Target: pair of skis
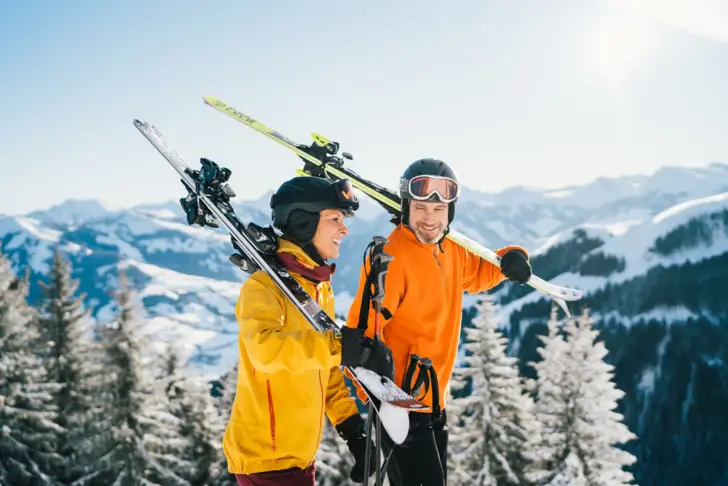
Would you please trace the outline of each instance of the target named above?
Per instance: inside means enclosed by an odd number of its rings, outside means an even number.
[[[178,173],[188,192],[188,197],[180,201],[188,216],[188,223],[215,226],[214,220],[221,221],[232,237],[233,245],[242,252],[247,260],[241,268],[251,270],[258,267],[267,273],[315,329],[339,331],[339,326],[319,306],[275,258],[274,244],[271,233],[251,223],[246,227],[238,218],[229,202],[236,193],[226,184],[231,172],[206,159],[202,159],[202,169],[197,171],[190,168],[179,153],[175,151],[157,128],[145,122],[134,120],[134,125],[160,153]],[[395,217],[401,214],[401,200],[396,193],[363,178],[344,165],[345,159],[352,160],[352,156],[345,152],[338,154],[339,144],[317,133],[312,134],[314,141],[310,146],[297,143],[242,112],[213,97],[204,97],[205,103],[273,140],[298,155],[304,162],[304,167],[296,172],[300,175],[323,177],[333,181],[349,179],[355,187],[372,198]],[[372,411],[376,411],[377,440],[380,423],[395,444],[402,444],[410,429],[408,411],[427,408],[424,404],[410,396],[390,380],[366,369],[356,367],[348,369],[368,396],[370,405],[369,429],[372,424]],[[533,275],[527,284],[543,294],[550,297],[570,316],[566,301],[574,301],[583,297],[582,291],[553,284]],[[500,267],[500,257],[493,251],[452,229],[446,237]],[[379,408],[374,408],[372,396],[380,402]],[[377,482],[381,479],[377,466]],[[368,478],[368,466],[364,474]],[[367,467],[370,458],[367,453]],[[377,446],[377,456],[381,449]]]
[[[268,126],[212,96],[203,97],[206,104],[262,134],[298,155],[304,162],[304,167],[296,172],[300,175],[323,177],[333,181],[349,179],[352,185],[372,198],[391,214],[395,216],[401,214],[401,201],[398,194],[362,177],[344,165],[346,160],[354,159],[349,153],[343,152],[338,156],[339,144],[317,133],[311,133],[314,141],[310,146],[297,143]],[[583,298],[583,291],[552,284],[533,274],[527,284],[543,294],[553,299],[564,311],[566,315],[571,316],[566,301],[574,301]],[[501,258],[493,251],[462,234],[452,229],[446,237],[499,267]]]
[[[231,171],[207,159],[201,159],[201,170],[192,170],[181,155],[173,149],[163,134],[154,125],[134,119],[134,125],[178,173],[188,192],[188,196],[180,201],[187,215],[188,224],[217,227],[217,221],[222,223],[231,236],[234,246],[242,252],[247,262],[266,272],[315,329],[320,331],[329,330],[337,332],[341,329],[336,323],[302,287],[275,258],[275,235],[272,228],[261,228],[253,223],[243,224],[229,202],[236,194],[228,184]],[[380,403],[376,414],[393,442],[400,445],[407,436],[409,429],[409,410],[424,409],[428,406],[411,397],[389,379],[362,367],[348,367],[350,372],[356,382],[360,384],[372,403],[371,397],[376,397]],[[377,243],[383,245],[382,240]]]

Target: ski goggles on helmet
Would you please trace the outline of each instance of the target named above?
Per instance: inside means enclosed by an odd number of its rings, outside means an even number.
[[[358,207],[358,197],[357,197],[352,184],[349,179],[343,179],[334,183],[334,188],[339,199],[342,203],[353,205]]]
[[[359,207],[359,202],[352,183],[347,179],[343,179],[333,183],[332,185],[338,201],[337,207],[344,211],[347,216],[352,216]]]
[[[412,199],[416,200],[425,201],[432,199],[436,194],[441,202],[449,203],[457,199],[460,193],[460,184],[452,178],[440,176],[423,175],[411,178],[408,181],[404,180],[402,182],[407,184],[406,191]]]

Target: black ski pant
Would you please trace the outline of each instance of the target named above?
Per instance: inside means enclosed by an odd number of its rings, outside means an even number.
[[[448,434],[446,413],[443,409],[439,417],[434,417],[428,413],[410,412],[410,429],[407,437],[403,443],[399,445],[394,444],[383,429],[382,445],[384,457],[390,456],[386,472],[391,486],[445,486],[447,482],[447,458]]]

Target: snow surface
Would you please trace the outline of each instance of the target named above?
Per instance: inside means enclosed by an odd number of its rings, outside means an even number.
[[[10,233],[18,233],[11,244],[6,245],[5,249],[12,249],[21,246],[27,242],[33,240],[41,240],[55,243],[60,240],[61,232],[57,230],[45,227],[39,220],[33,218],[19,216],[21,217],[7,217],[0,219],[0,235],[4,235]]]
[[[613,319],[618,321],[625,326],[630,326],[640,322],[646,322],[652,320],[658,320],[670,324],[676,322],[684,322],[690,319],[706,318],[716,324],[720,322],[718,318],[707,315],[703,312],[699,313],[694,312],[682,305],[674,306],[659,306],[648,311],[631,315],[627,315],[614,311],[603,313],[594,311],[590,314],[596,318],[605,319]]]
[[[8,217],[0,219],[0,236],[11,234],[15,235],[0,250],[7,252],[23,247],[29,252],[30,258],[29,264],[34,270],[44,273],[49,272],[50,264],[55,246],[60,243],[61,232],[44,226],[36,219],[28,217]]]
[[[195,295],[204,305],[197,303],[188,304],[183,314],[189,313],[197,317],[193,320],[206,327],[218,328],[221,323],[229,323],[228,319],[221,320],[221,315],[232,316],[243,282],[232,282],[190,275],[136,261],[129,261],[128,265],[141,271],[151,279],[139,293],[139,297],[160,296],[165,296],[177,301],[188,295]],[[201,316],[205,309],[215,311]]]
[[[172,220],[183,220],[185,217],[181,206],[178,201],[169,201],[164,203],[154,204],[146,204],[134,206],[130,209],[132,212],[152,217],[157,219]]]
[[[727,207],[726,200],[728,200],[728,192],[715,195],[686,201],[671,207],[663,211],[653,218],[652,222],[656,224],[673,217],[692,217],[705,213],[707,209],[714,212],[714,206],[723,207]]]
[[[137,261],[128,260],[122,265],[126,268],[135,268],[150,278],[149,282],[136,292],[136,296],[139,300],[160,297],[166,298],[161,302],[148,305],[145,309],[145,315],[141,316],[154,337],[164,342],[175,342],[175,347],[187,357],[198,351],[213,357],[212,363],[196,363],[195,370],[209,378],[217,378],[233,366],[238,356],[237,340],[238,326],[234,314],[235,307],[242,283],[189,275]],[[101,322],[109,322],[113,316],[110,304],[99,311],[96,319]]]
[[[602,225],[586,224],[565,230],[547,239],[533,254],[543,253],[550,247],[571,237],[574,229],[580,228],[585,230],[590,237],[598,236],[606,242],[591,253],[602,253],[624,258],[626,266],[624,271],[613,274],[608,277],[584,276],[573,273],[565,273],[549,280],[552,283],[581,290],[588,294],[603,288],[609,283],[614,285],[644,274],[651,268],[660,265],[665,266],[678,265],[689,261],[693,263],[728,252],[728,236],[724,230],[715,231],[712,244],[688,249],[682,249],[668,256],[654,254],[648,251],[657,238],[686,223],[692,218],[728,209],[728,193],[683,202],[666,209],[652,218],[640,222],[632,221],[624,224],[615,233],[613,225]],[[532,292],[517,301],[511,302],[501,308],[497,316],[505,322],[510,314],[524,305],[541,299],[544,295],[539,292]],[[646,319],[651,317],[678,320],[693,315],[673,309],[668,311],[656,310],[649,314],[622,319],[626,324],[640,318]],[[534,272],[538,275],[538,268],[534,268]],[[521,330],[525,331],[526,326],[521,326]]]

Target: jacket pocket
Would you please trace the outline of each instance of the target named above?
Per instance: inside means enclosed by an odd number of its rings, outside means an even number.
[[[272,445],[273,452],[276,450],[276,431],[275,414],[275,410],[272,392],[270,382],[270,380],[266,380],[267,392],[269,411],[270,430],[270,434]]]

